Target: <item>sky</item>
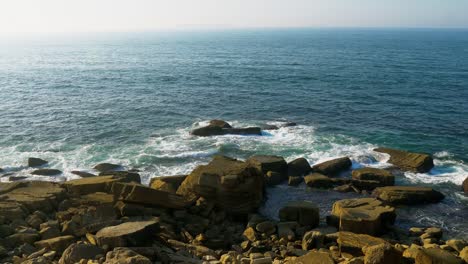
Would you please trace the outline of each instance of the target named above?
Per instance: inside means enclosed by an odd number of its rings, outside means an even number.
[[[169,30],[243,28],[310,27],[379,27],[468,28],[468,0],[0,0],[0,34],[66,32],[102,32]]]

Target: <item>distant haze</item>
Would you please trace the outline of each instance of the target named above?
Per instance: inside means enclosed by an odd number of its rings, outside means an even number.
[[[55,32],[124,31],[144,31],[149,30],[247,28],[282,27],[443,27],[468,28],[468,0],[462,0],[163,0],[0,0],[0,34]]]

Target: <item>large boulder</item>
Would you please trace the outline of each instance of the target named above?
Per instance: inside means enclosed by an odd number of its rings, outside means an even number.
[[[361,168],[352,171],[352,178],[358,180],[372,181],[376,181],[380,182],[383,186],[390,186],[394,185],[395,179],[394,175],[390,172],[386,170],[374,168]]]
[[[313,203],[308,201],[293,201],[289,202],[279,210],[279,216],[280,220],[284,222],[295,221],[301,225],[305,226],[309,226],[313,228],[319,225],[319,210],[317,206]]]
[[[128,248],[117,247],[113,251],[109,251],[106,255],[106,259],[103,264],[152,264],[153,262],[149,259],[147,257],[143,256]]]
[[[415,204],[432,203],[436,203],[444,199],[444,195],[441,193],[429,187],[407,186],[387,186],[385,187],[380,187],[375,189],[372,195],[384,201],[388,202],[392,204],[403,204],[410,205]]]
[[[140,183],[140,176],[135,173],[128,173],[126,174],[115,174],[104,176],[89,177],[80,179],[72,180],[64,183],[63,186],[67,189],[69,193],[77,195],[83,195],[98,192],[107,192],[114,182],[135,182]]]
[[[208,126],[197,128],[191,131],[192,135],[205,137],[208,136],[213,136],[233,134],[236,135],[261,135],[261,127],[234,128],[226,122],[222,120],[211,120]]]
[[[119,199],[125,202],[150,206],[161,207],[176,209],[181,209],[186,207],[191,204],[191,201],[186,200],[185,197],[177,194],[158,190],[148,187],[142,185],[136,184],[115,183],[112,190],[116,196],[119,194]]]
[[[100,248],[94,245],[90,244],[86,244],[82,242],[77,242],[79,243],[74,243],[72,244],[67,248],[65,250],[62,255],[62,256],[59,261],[59,264],[71,264],[78,263],[83,259],[87,260],[91,260],[95,258],[96,256],[104,253],[104,251]]]
[[[75,170],[73,171],[70,172],[70,173],[81,177],[84,178],[90,177],[94,177],[97,175],[83,171],[79,171]]]
[[[149,186],[154,189],[168,192],[172,193],[176,193],[177,190],[187,176],[188,175],[177,175],[173,176],[157,177],[151,179],[150,184]]]
[[[28,167],[39,167],[44,165],[48,163],[48,161],[38,158],[37,158],[32,157],[28,158]]]
[[[159,228],[159,222],[154,220],[152,221],[147,221],[127,222],[116,226],[112,226],[106,227],[102,229],[97,232],[95,238],[98,245],[102,247],[106,245],[110,248],[130,246],[143,246],[147,244],[151,239],[154,234]]]
[[[311,170],[312,169],[308,161],[304,158],[298,158],[288,163],[288,176],[303,176],[308,174]]]
[[[446,251],[439,248],[422,248],[419,250],[415,251],[415,254],[414,259],[416,264],[463,264],[464,260],[462,259],[457,257],[451,253]]]
[[[330,224],[340,228],[341,231],[347,231],[360,234],[379,235],[383,234],[386,230],[386,227],[393,224],[396,217],[395,208],[385,205],[379,200],[372,198],[358,198],[356,199],[346,199],[335,202],[332,209],[332,215],[327,219]]]
[[[304,177],[304,181],[308,187],[317,188],[332,188],[334,184],[334,181],[330,178],[322,174],[318,173],[313,173]]]
[[[265,175],[270,171],[275,173],[279,176],[275,177],[265,177],[265,183],[269,186],[276,185],[282,182],[287,180],[288,169],[288,165],[283,157],[278,156],[262,155],[251,156],[247,161],[248,163],[257,168]]]
[[[356,256],[359,255],[363,255],[362,248],[369,247],[387,243],[384,239],[363,234],[356,234],[351,232],[341,231],[337,233],[337,240],[342,252],[346,252],[352,254]]]
[[[183,195],[189,200],[195,200],[199,197],[203,197],[229,212],[242,214],[251,212],[260,206],[263,199],[263,189],[264,183],[263,174],[257,168],[246,162],[222,156],[215,156],[209,164],[199,166],[187,176],[177,191],[177,194]]]
[[[462,185],[462,189],[466,195],[467,193],[468,195],[468,177],[463,181]]]
[[[430,171],[434,166],[433,159],[430,155],[426,154],[409,152],[401,150],[380,147],[373,150],[377,152],[389,154],[390,158],[388,162],[400,168],[400,169],[422,173]]]
[[[335,176],[351,168],[352,164],[351,160],[347,157],[343,157],[341,158],[334,159],[321,163],[317,164],[312,167],[313,171],[316,172],[329,176]]]

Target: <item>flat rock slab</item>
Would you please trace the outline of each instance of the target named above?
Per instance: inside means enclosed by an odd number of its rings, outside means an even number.
[[[357,234],[350,232],[340,231],[342,232],[337,232],[337,237],[338,237],[337,241],[342,251],[355,255],[363,255],[362,248],[387,243],[386,241],[380,238],[367,235],[363,234]]]
[[[160,207],[176,209],[181,209],[186,207],[191,204],[191,201],[186,200],[184,196],[178,195],[177,194],[158,190],[148,187],[136,184],[118,184],[121,185],[119,199],[123,201],[137,204]]]
[[[373,151],[389,154],[390,158],[388,162],[398,167],[403,170],[418,172],[422,173],[430,171],[434,166],[433,159],[430,155],[421,153],[416,153],[400,150],[388,148],[377,148]]]
[[[375,189],[372,195],[382,200],[392,204],[402,204],[409,205],[429,203],[436,203],[444,199],[444,195],[441,193],[429,187],[407,186],[388,186],[386,187],[380,187]]]
[[[329,176],[335,176],[351,168],[352,164],[351,160],[347,157],[343,157],[341,158],[334,159],[321,163],[317,164],[312,167],[313,171],[319,173]]]
[[[75,195],[82,195],[99,192],[107,192],[112,184],[116,182],[131,182],[139,179],[139,175],[138,177],[131,175],[120,175],[112,175],[91,177],[73,180],[63,183],[63,186],[71,193]]]
[[[396,217],[395,208],[385,205],[379,200],[372,198],[359,198],[355,199],[347,199],[338,201],[333,204],[332,215],[329,219],[331,224],[343,231],[347,231],[355,233],[373,235],[379,235],[384,233],[387,226],[393,224]]]
[[[295,221],[304,226],[316,227],[319,222],[319,210],[317,206],[313,203],[308,201],[293,201],[288,203],[283,207],[279,211],[279,216],[280,220],[284,222]]]
[[[115,226],[106,227],[97,232],[95,236],[97,244],[101,247],[105,245],[109,246],[110,248],[132,246],[144,246],[152,237],[154,232],[156,232],[159,228],[159,222],[155,220],[153,221],[148,221],[128,222]]]
[[[309,251],[308,253],[289,262],[287,263],[298,264],[304,264],[308,263],[313,264],[334,264],[335,262],[330,254],[331,253],[314,251]]]
[[[394,175],[390,172],[386,170],[375,168],[361,168],[352,171],[352,178],[358,180],[372,181],[376,181],[380,182],[383,186],[393,186],[395,181],[395,179]]]

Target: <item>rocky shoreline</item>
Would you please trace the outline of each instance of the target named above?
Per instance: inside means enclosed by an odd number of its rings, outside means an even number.
[[[288,163],[280,156],[257,155],[243,161],[223,156],[215,156],[211,162],[197,167],[190,174],[153,178],[148,187],[142,184],[137,171],[126,171],[118,164],[103,163],[94,166],[99,175],[78,171],[72,172],[82,178],[61,183],[19,180],[0,184],[0,263],[202,263],[345,263],[349,264],[368,263],[468,263],[468,241],[446,237],[440,227],[418,227],[402,230],[394,225],[398,208],[438,202],[444,199],[444,194],[431,188],[415,186],[395,186],[394,170],[428,172],[434,165],[431,155],[379,147],[375,151],[390,155],[389,163],[396,166],[390,170],[371,168],[351,169],[352,163],[347,156],[311,166],[303,157]],[[321,215],[314,201],[290,201],[278,211],[278,219],[270,219],[258,213],[258,208],[266,201],[265,189],[283,183],[301,188],[303,182],[309,188],[363,194],[358,198],[338,200],[333,204],[330,215]],[[233,134],[260,134],[262,128],[233,128],[223,120],[212,120],[208,126],[191,131],[194,136],[207,136]],[[38,175],[56,175],[62,172],[47,167],[47,161],[37,158],[29,158],[28,167],[38,167],[32,173]],[[461,187],[468,194],[468,178]]]

